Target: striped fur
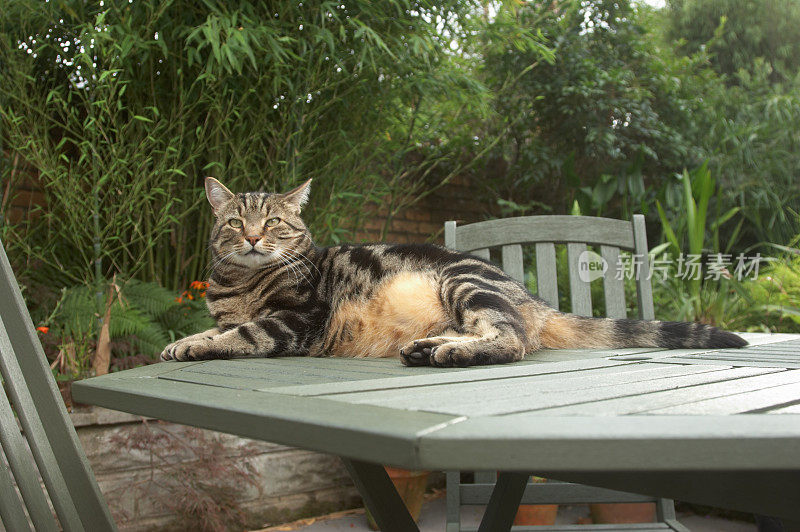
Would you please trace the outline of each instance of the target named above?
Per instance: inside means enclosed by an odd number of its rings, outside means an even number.
[[[324,248],[316,247],[299,213],[308,196],[309,182],[286,194],[250,193],[234,195],[216,180],[207,178],[206,192],[217,219],[211,235],[213,269],[207,294],[208,307],[218,327],[168,345],[161,356],[166,360],[190,360],[247,356],[260,357],[289,355],[353,357],[398,357],[407,365],[463,366],[511,362],[542,348],[688,347],[693,348],[738,347],[747,344],[740,336],[701,324],[620,319],[583,318],[554,310],[488,261],[433,245],[348,244]]]

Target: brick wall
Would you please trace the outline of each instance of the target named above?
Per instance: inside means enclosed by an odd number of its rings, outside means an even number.
[[[35,215],[36,211],[35,207],[45,206],[45,197],[38,176],[38,170],[26,164],[16,156],[9,159],[12,166],[12,179],[2,183],[2,190],[0,190],[0,212],[10,224],[16,223],[30,215]],[[16,184],[11,186],[12,181]]]
[[[421,243],[430,242],[443,243],[443,225],[445,221],[455,220],[461,223],[469,223],[486,219],[487,215],[495,210],[496,205],[493,198],[474,180],[464,176],[456,176],[449,182],[421,200],[397,213],[391,220],[385,239],[380,237],[387,219],[386,209],[372,209],[360,227],[356,228],[354,238],[355,242],[371,242],[382,241],[400,243]],[[9,182],[3,183],[1,212],[5,214],[9,223],[15,223],[29,215],[35,215],[36,207],[44,207],[45,197],[36,171],[32,168],[22,167],[18,162],[15,171],[27,177],[18,181],[18,185],[12,188]]]
[[[469,223],[486,219],[487,215],[495,210],[496,205],[493,198],[475,181],[465,176],[457,176],[443,186],[413,205],[399,212],[392,218],[385,238],[381,240],[381,233],[387,219],[386,210],[373,210],[366,218],[363,226],[355,232],[355,241],[381,241],[400,243],[419,243],[430,242],[443,243],[443,226],[445,221],[455,220],[461,223]]]

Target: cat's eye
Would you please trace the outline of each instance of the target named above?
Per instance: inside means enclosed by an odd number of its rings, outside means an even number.
[[[244,225],[241,219],[234,218],[234,219],[229,220],[228,224],[232,227],[236,228],[240,228]]]
[[[269,227],[273,227],[279,224],[280,222],[280,218],[274,217],[276,218],[271,218],[266,221],[266,226]]]

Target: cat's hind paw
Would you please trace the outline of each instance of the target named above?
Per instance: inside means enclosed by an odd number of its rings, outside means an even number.
[[[400,350],[401,362],[407,366],[417,366],[430,365],[431,348],[419,346],[416,341],[404,347]]]
[[[420,366],[424,365],[439,366],[447,366],[460,365],[451,363],[449,360],[443,362],[441,358],[436,356],[440,346],[466,340],[462,337],[435,336],[422,339],[415,340],[405,345],[400,351],[401,362],[407,366]]]

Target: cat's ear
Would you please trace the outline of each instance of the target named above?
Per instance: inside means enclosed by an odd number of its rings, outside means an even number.
[[[213,177],[206,177],[205,182],[205,189],[207,198],[215,214],[217,214],[222,205],[231,199],[234,195],[221,183]]]
[[[297,208],[298,212],[307,203],[309,196],[311,183],[312,179],[309,179],[298,187],[289,192],[283,194],[284,200]]]

